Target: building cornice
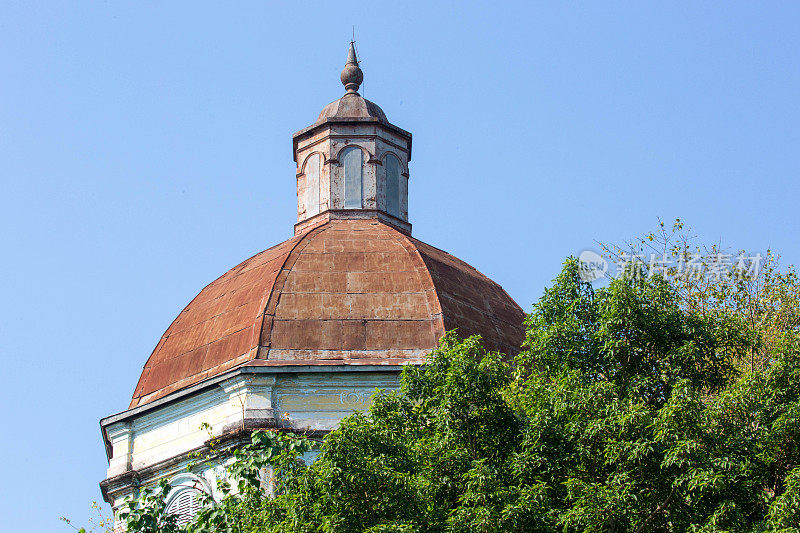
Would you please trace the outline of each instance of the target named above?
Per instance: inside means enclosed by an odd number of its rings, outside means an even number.
[[[240,375],[265,374],[318,373],[369,372],[400,373],[406,364],[342,364],[338,362],[334,364],[288,364],[283,360],[279,366],[270,366],[259,364],[269,362],[256,360],[247,365],[236,368],[148,403],[111,415],[100,420],[101,431],[108,460],[112,457],[108,431],[109,426],[117,423],[130,421],[144,414],[199,394],[213,388],[230,379]]]
[[[292,135],[293,145],[293,160],[297,163],[297,145],[300,139],[311,134],[322,127],[336,125],[353,125],[374,124],[382,127],[385,129],[408,139],[408,161],[411,161],[412,141],[412,134],[409,132],[382,119],[371,117],[351,117],[347,118],[326,118],[296,132]]]

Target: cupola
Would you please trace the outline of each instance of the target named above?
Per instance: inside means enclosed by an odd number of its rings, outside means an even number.
[[[340,77],[346,92],[341,98],[325,106],[315,123],[293,135],[293,156],[296,163],[298,213],[295,234],[300,234],[316,224],[335,219],[378,219],[410,235],[411,227],[408,221],[408,185],[412,138],[410,133],[390,123],[380,107],[361,96],[358,91],[363,81],[363,73],[359,65],[355,44],[351,41],[345,66]]]

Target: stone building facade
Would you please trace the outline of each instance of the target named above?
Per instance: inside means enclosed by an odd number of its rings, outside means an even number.
[[[201,290],[166,330],[146,363],[128,409],[100,421],[109,463],[106,479],[100,483],[104,498],[115,510],[140,488],[167,477],[172,485],[168,510],[188,520],[196,510],[199,491],[214,494],[217,479],[225,474],[224,464],[192,461],[196,454],[208,451],[212,436],[222,449],[246,442],[252,429],[266,428],[322,435],[335,428],[344,416],[368,406],[376,389],[395,389],[403,365],[421,365],[446,330],[457,329],[461,335],[481,334],[489,348],[515,354],[524,338],[522,310],[500,286],[458,258],[412,237],[408,203],[412,134],[390,123],[381,109],[357,93],[363,77],[352,42],[341,78],[346,94],[323,109],[315,123],[293,135],[298,214],[293,237],[240,263]]]

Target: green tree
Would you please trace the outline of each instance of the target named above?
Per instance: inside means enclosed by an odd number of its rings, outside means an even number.
[[[644,532],[800,532],[800,346],[795,325],[775,326],[777,333],[764,344],[749,318],[734,307],[709,310],[688,305],[679,288],[660,276],[619,278],[597,292],[580,280],[577,262],[571,258],[528,317],[525,348],[514,361],[484,349],[478,337],[461,339],[449,332],[423,368],[406,368],[398,391],[378,395],[368,411],[350,416],[322,442],[318,459],[309,466],[298,460],[311,444],[302,438],[274,432],[255,432],[251,444],[238,451],[222,501],[205,509],[184,531],[253,532]],[[153,494],[131,504],[127,519],[132,531],[150,531],[153,523],[171,527],[162,505]],[[756,347],[765,352],[763,363],[745,371],[736,363]],[[263,492],[261,472],[268,463],[273,469],[274,495]]]
[[[745,321],[754,337],[749,349],[735,364],[744,370],[760,369],[769,363],[773,345],[780,344],[785,334],[800,334],[800,280],[793,266],[781,268],[779,255],[770,250],[751,254],[725,246],[721,243],[704,244],[681,219],[676,219],[670,227],[661,220],[656,230],[622,244],[599,244],[607,258],[620,262],[638,257],[649,267],[649,261],[664,261],[663,276],[672,286],[682,309],[702,314],[733,315]],[[725,263],[730,263],[730,268],[718,268]],[[755,257],[753,261],[741,261],[747,257]]]

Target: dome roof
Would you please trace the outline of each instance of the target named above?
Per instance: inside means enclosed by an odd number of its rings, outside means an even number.
[[[318,122],[328,119],[376,119],[387,122],[389,121],[381,108],[377,104],[365,99],[357,93],[346,93],[343,97],[325,106],[318,117]]]
[[[524,339],[523,311],[500,286],[464,262],[376,220],[349,220],[329,221],[244,261],[204,288],[169,326],[147,361],[129,406],[136,407],[239,366],[337,365],[421,363],[446,330],[457,328],[461,335],[481,334],[488,347],[515,355]]]

